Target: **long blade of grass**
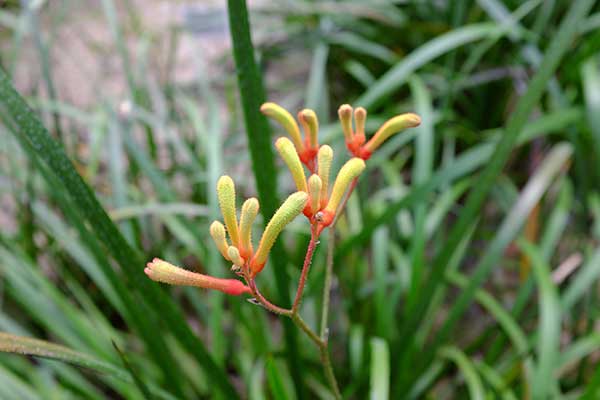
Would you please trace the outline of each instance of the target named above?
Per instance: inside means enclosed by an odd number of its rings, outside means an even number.
[[[388,344],[383,338],[371,338],[370,342],[371,354],[370,383],[370,400],[384,400],[389,398],[390,363],[390,357]]]
[[[0,103],[3,107],[9,122],[16,127],[14,133],[24,145],[31,156],[43,161],[54,173],[64,187],[59,188],[64,190],[81,216],[87,220],[92,230],[103,243],[122,269],[129,284],[136,289],[142,303],[128,301],[137,331],[147,343],[150,353],[160,359],[165,375],[169,376],[169,382],[177,388],[182,375],[176,374],[179,369],[166,348],[163,336],[154,334],[154,328],[148,324],[149,320],[145,316],[150,309],[162,318],[173,334],[190,353],[194,355],[209,376],[213,378],[215,385],[232,398],[237,398],[237,394],[223,370],[217,366],[200,340],[193,334],[180,310],[155,283],[146,278],[143,272],[144,261],[136,251],[130,247],[104,210],[89,187],[77,172],[61,146],[49,136],[45,128],[26,103],[13,87],[7,75],[0,69]]]
[[[0,352],[17,354],[44,358],[64,362],[93,371],[97,373],[114,377],[122,381],[130,383],[133,382],[128,373],[120,368],[91,356],[71,349],[67,347],[46,341],[33,338],[0,332]],[[148,391],[159,398],[172,400],[175,398],[154,385],[148,385]]]
[[[440,348],[438,355],[442,358],[445,358],[455,363],[463,375],[469,392],[469,398],[472,400],[485,400],[485,391],[474,364],[462,350],[452,346]]]
[[[490,23],[480,23],[458,28],[436,38],[426,43],[398,63],[387,72],[379,79],[361,96],[357,99],[355,103],[367,108],[374,108],[383,100],[403,84],[404,84],[409,76],[419,68],[436,58],[459,47],[472,42],[496,35],[502,29],[498,25]]]
[[[415,151],[415,163],[412,175],[414,185],[420,185],[430,179],[433,166],[434,142],[433,130],[434,126],[431,97],[422,80],[416,76],[410,80],[410,87],[415,99],[417,113],[422,117],[423,121],[421,125],[416,128]],[[411,261],[412,269],[410,290],[406,302],[406,308],[412,307],[418,297],[418,291],[422,283],[423,273],[425,265],[425,248],[427,240],[425,226],[428,211],[426,202],[419,202],[414,208],[414,230],[411,245]]]
[[[83,353],[75,351],[64,346],[37,339],[14,335],[8,333],[0,332],[0,352],[11,353],[34,356],[52,359],[66,362],[92,370],[96,372],[113,375],[125,380],[130,379],[125,372],[110,364]]]
[[[597,281],[600,276],[600,248],[597,248],[589,259],[580,269],[576,276],[569,285],[562,296],[561,302],[564,311],[569,311],[576,303],[592,286]]]
[[[265,225],[278,207],[278,197],[276,189],[277,177],[271,144],[271,135],[269,126],[266,119],[259,111],[261,105],[265,99],[265,93],[261,75],[256,64],[250,29],[246,0],[228,0],[228,12],[231,37],[238,78],[239,91],[242,105],[253,169]],[[297,334],[292,322],[284,318],[283,322],[288,358],[288,365],[294,381],[297,395],[300,399],[304,398],[303,394],[302,373],[302,364],[298,353]],[[289,284],[286,273],[285,254],[278,240],[272,250],[270,258],[277,284],[279,303],[286,308],[291,305],[290,301]]]
[[[586,107],[586,114],[590,129],[591,129],[593,142],[595,146],[595,155],[598,168],[596,169],[597,173],[600,168],[600,66],[597,60],[597,56],[595,55],[581,65],[581,69]]]
[[[561,308],[556,287],[552,281],[549,267],[544,261],[537,247],[526,241],[519,241],[519,246],[532,262],[534,275],[539,287],[540,305],[537,342],[537,365],[532,378],[532,399],[546,399],[551,395],[549,391],[552,386],[547,384],[554,379],[554,371],[559,360],[561,327]]]

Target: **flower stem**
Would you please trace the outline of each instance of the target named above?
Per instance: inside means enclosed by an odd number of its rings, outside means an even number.
[[[321,360],[326,378],[333,392],[334,396],[338,400],[342,398],[333,370],[328,350],[328,341],[320,338],[306,323],[300,316],[298,313],[292,313],[290,317],[295,324],[316,344],[319,350]]]
[[[326,267],[323,291],[322,307],[322,311],[320,329],[320,336],[322,340],[326,341],[328,337],[328,319],[330,300],[330,295],[332,279],[335,233],[335,229],[330,229],[328,241],[326,263]]]
[[[301,274],[295,298],[291,309],[293,314],[297,313],[302,298],[303,292],[308,274],[318,239],[317,229],[316,225],[311,225],[311,238],[307,249]]]
[[[329,239],[327,248],[326,267],[323,292],[321,321],[320,332],[320,338],[326,342],[328,334],[328,318],[330,302],[330,296],[332,280],[335,240],[335,227],[339,216],[343,211],[358,182],[358,178],[354,178],[347,192],[340,205],[333,221],[329,228]]]
[[[276,314],[287,316],[291,316],[292,312],[291,310],[283,308],[273,304],[266,299],[260,292],[257,287],[254,279],[246,279],[252,294],[257,301],[264,307],[268,310]]]

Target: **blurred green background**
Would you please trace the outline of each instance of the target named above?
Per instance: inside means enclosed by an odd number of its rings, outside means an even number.
[[[294,191],[293,181],[280,159],[273,159],[271,145],[283,130],[267,124],[252,104],[275,100],[294,112],[306,107],[315,109],[321,122],[320,141],[335,148],[334,171],[348,158],[335,110],[343,103],[367,107],[369,134],[388,118],[409,111],[421,114],[423,125],[390,138],[372,157],[337,227],[330,325],[330,352],[343,397],[353,399],[557,399],[600,399],[600,6],[591,0],[339,1],[256,0],[248,3],[254,48],[231,48],[246,23],[242,1],[72,0],[0,2],[0,180],[0,350],[32,355],[0,354],[0,399],[157,398],[331,399],[316,349],[288,323],[243,299],[190,288],[162,287],[143,276],[144,263],[156,256],[214,276],[234,277],[210,240],[207,227],[219,214],[214,187],[221,173],[234,177],[240,199],[259,195],[267,220],[279,199]],[[309,236],[308,223],[299,218],[286,229],[281,247],[257,280],[263,294],[285,305],[296,286]],[[323,236],[314,260],[301,313],[310,326],[319,327],[327,235]],[[253,56],[258,65],[258,75],[247,67]]]

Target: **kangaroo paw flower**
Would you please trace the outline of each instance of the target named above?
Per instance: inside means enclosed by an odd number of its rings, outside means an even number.
[[[359,176],[365,168],[365,161],[356,157],[345,163],[339,172],[334,183],[332,191],[327,204],[325,208],[318,217],[323,227],[331,224],[335,216],[338,207],[344,194],[349,186],[352,180]]]
[[[314,150],[315,155],[318,148],[318,130],[319,128],[317,115],[313,110],[309,109],[304,109],[298,113],[298,118],[304,130],[305,134],[305,141],[307,144],[307,148]],[[314,157],[314,154],[311,155]]]
[[[318,175],[314,174],[309,178],[308,183],[309,202],[308,205],[310,206],[309,215],[314,215],[320,208],[321,201],[320,200],[322,185],[322,180]]]
[[[304,170],[294,144],[288,139],[284,137],[280,137],[275,144],[276,148],[289,169],[298,191],[307,191],[307,185]]]
[[[280,106],[274,103],[268,102],[261,105],[261,112],[277,121],[288,132],[297,152],[298,157],[302,163],[306,165],[311,172],[314,172],[317,153],[319,149],[318,140],[318,121],[315,111],[308,109],[303,109],[298,114],[298,119],[306,135],[303,141],[298,124],[294,119],[290,113]]]
[[[259,211],[259,201],[255,198],[250,198],[243,203],[241,212],[239,229],[240,233],[241,247],[240,251],[243,257],[247,258],[253,253],[253,249],[251,237],[252,225]]]
[[[214,221],[210,227],[210,233],[216,246],[225,259],[230,260],[228,256],[228,248],[229,246],[226,239],[226,235],[225,228],[222,223],[218,222],[219,221]]]
[[[412,113],[407,113],[396,116],[390,119],[382,125],[372,138],[364,145],[362,150],[369,155],[379,147],[385,141],[391,136],[396,133],[404,130],[408,128],[419,126],[421,122],[421,118],[417,115]]]
[[[325,206],[328,199],[328,186],[329,182],[330,170],[333,158],[333,151],[331,147],[327,145],[323,145],[319,150],[318,155],[318,165],[317,172],[320,179],[322,183],[320,199],[321,203],[319,208],[323,208]]]
[[[253,277],[262,270],[267,260],[269,252],[278,236],[285,226],[291,222],[296,216],[302,212],[308,201],[308,194],[305,192],[296,192],[288,197],[285,201],[275,213],[267,225],[263,234],[256,252],[250,263],[250,268],[251,276]]]
[[[236,246],[239,244],[239,236],[236,211],[235,202],[235,188],[233,180],[228,176],[225,175],[220,178],[217,183],[217,192],[218,200],[228,233],[233,245]]]
[[[365,128],[367,113],[365,109],[360,107],[353,110],[351,106],[344,104],[337,110],[348,150],[355,156],[367,160],[377,148],[391,136],[396,133],[406,129],[418,126],[421,122],[421,118],[417,115],[413,113],[407,113],[396,116],[390,119],[382,125],[369,141],[365,144],[366,139]],[[352,114],[354,110],[355,131],[352,127]]]
[[[155,281],[175,285],[192,286],[209,289],[217,290],[230,295],[240,295],[246,293],[250,293],[250,288],[237,279],[223,279],[197,273],[178,267],[158,258],[154,258],[153,261],[148,263],[144,271],[149,278]]]
[[[275,120],[287,131],[299,152],[304,151],[304,146],[299,128],[297,123],[289,112],[275,103],[268,102],[261,105],[260,111],[267,116]]]
[[[245,261],[241,256],[239,251],[237,247],[231,245],[228,249],[228,254],[229,258],[233,263],[236,266],[241,268],[245,263]]]

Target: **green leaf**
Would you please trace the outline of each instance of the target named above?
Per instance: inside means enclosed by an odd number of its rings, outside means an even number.
[[[125,372],[110,364],[99,360],[89,355],[72,350],[66,347],[45,341],[21,336],[13,335],[8,333],[0,332],[0,352],[12,353],[24,355],[35,356],[57,360],[69,363],[101,373],[113,375],[121,379],[128,380],[129,378]]]
[[[474,364],[463,351],[453,346],[440,348],[439,353],[438,352],[439,357],[445,358],[455,363],[461,372],[465,380],[469,393],[469,398],[472,400],[485,400],[485,394],[483,386]]]
[[[389,398],[390,370],[390,357],[388,344],[384,339],[375,337],[370,340],[371,357],[370,380],[370,389],[369,400],[385,400]]]
[[[558,291],[552,280],[549,266],[544,261],[537,247],[526,241],[518,241],[519,246],[531,261],[534,275],[539,288],[539,317],[537,341],[537,365],[532,378],[532,399],[546,399],[550,397],[552,386],[548,383],[554,381],[554,372],[559,362],[561,327],[561,308],[558,295]]]
[[[265,216],[264,220],[265,226],[279,205],[277,190],[277,177],[271,144],[271,133],[266,119],[260,112],[260,107],[265,100],[265,94],[261,75],[256,64],[253,45],[250,33],[250,24],[245,0],[228,0],[228,8],[229,24],[238,79],[238,84],[252,164],[261,206],[261,213]],[[291,320],[283,319],[283,323],[288,357],[288,365],[294,381],[298,397],[303,398],[303,387],[301,373],[302,365],[298,352],[299,347],[296,331]],[[286,258],[280,238],[271,251],[270,263],[276,279],[279,303],[284,307],[290,307],[289,281],[286,272]]]

